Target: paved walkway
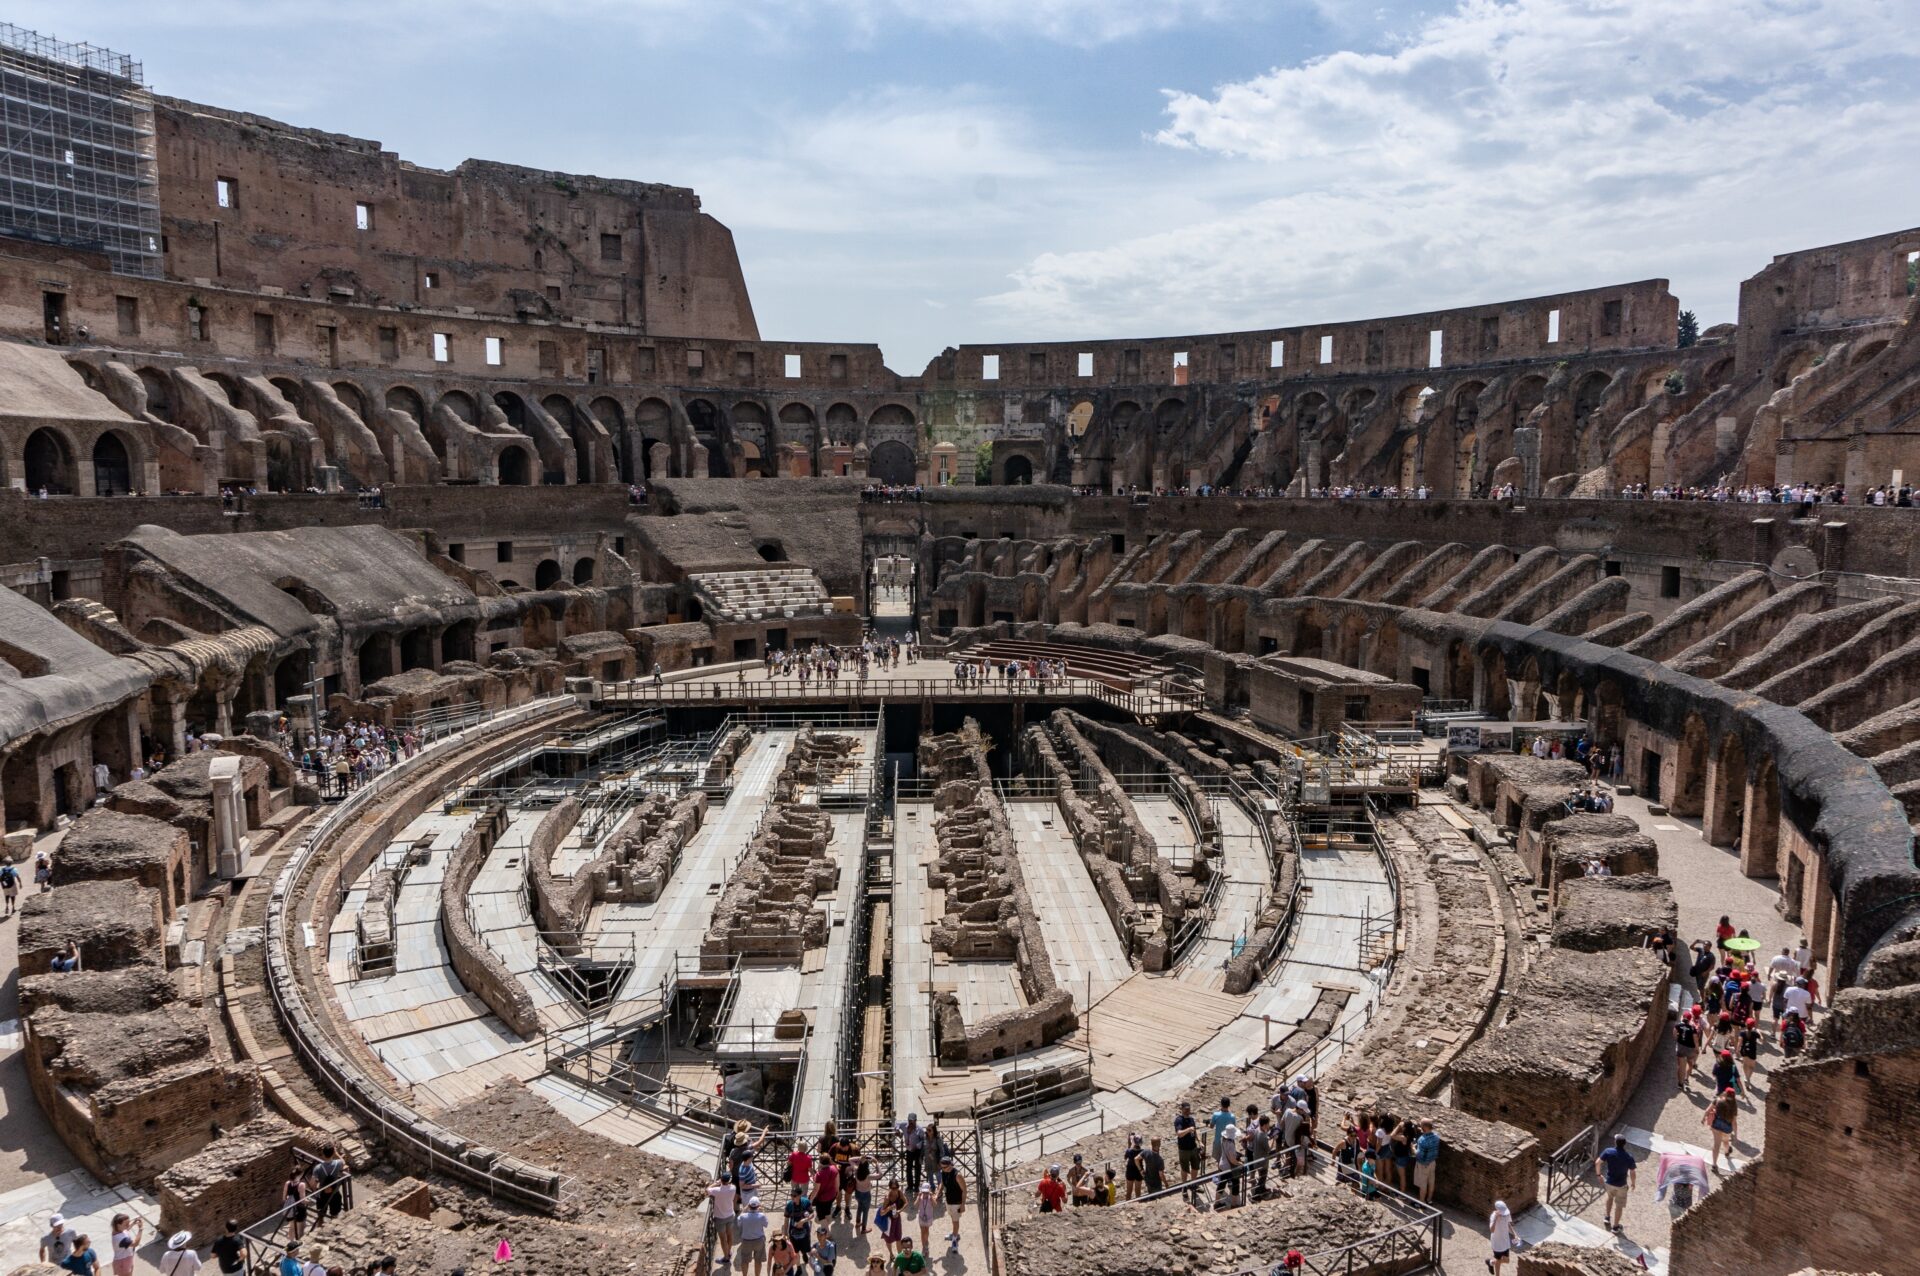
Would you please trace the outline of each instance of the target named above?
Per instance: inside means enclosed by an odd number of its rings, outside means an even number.
[[[1007,801],[1006,810],[1016,841],[1020,867],[1037,916],[1056,980],[1073,995],[1076,1012],[1084,1013],[1134,973],[1121,940],[1055,803],[1050,799]]]
[[[1662,1272],[1675,1210],[1654,1199],[1659,1152],[1691,1149],[1705,1160],[1710,1156],[1711,1134],[1701,1121],[1712,1090],[1706,1053],[1686,1090],[1677,1085],[1671,1039],[1657,1053],[1613,1132],[1627,1136],[1631,1153],[1642,1160],[1638,1188],[1630,1197],[1623,1234],[1617,1239],[1600,1230],[1603,1207],[1596,1184],[1566,1200],[1567,1213],[1545,1216],[1558,1225],[1540,1231],[1574,1243],[1611,1244],[1633,1256],[1646,1248],[1651,1269]],[[1758,954],[1763,961],[1798,942],[1802,931],[1783,921],[1777,907],[1778,893],[1776,880],[1747,878],[1741,871],[1735,851],[1709,845],[1701,835],[1699,819],[1650,814],[1643,797],[1618,796],[1615,813],[1631,815],[1657,843],[1661,874],[1673,883],[1679,914],[1679,937],[1684,945],[1696,939],[1712,940],[1722,914],[1762,943]],[[1736,1165],[1758,1155],[1764,1142],[1769,1073],[1784,1060],[1772,1042],[1773,1019],[1769,1013],[1760,1018],[1764,1042],[1752,1094],[1742,1096],[1734,1145]],[[1727,1173],[1724,1158],[1716,1183]]]
[[[1190,949],[1177,972],[1181,980],[1217,990],[1224,986],[1224,963],[1241,950],[1250,938],[1254,923],[1272,887],[1272,868],[1262,839],[1253,818],[1231,797],[1221,796],[1210,799],[1221,832],[1221,867],[1225,878],[1206,932]]]

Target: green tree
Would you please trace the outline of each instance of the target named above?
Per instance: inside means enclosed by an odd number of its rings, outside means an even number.
[[[989,485],[991,481],[992,447],[991,442],[981,442],[976,450],[975,481],[977,485]]]
[[[1699,336],[1699,327],[1696,315],[1690,310],[1682,310],[1678,317],[1678,345],[1682,348],[1691,347],[1697,343]]]

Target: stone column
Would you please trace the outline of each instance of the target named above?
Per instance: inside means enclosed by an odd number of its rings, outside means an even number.
[[[213,758],[209,768],[212,816],[210,828],[212,845],[209,849],[214,861],[208,867],[222,878],[231,878],[237,875],[244,861],[246,814],[241,784],[240,758],[229,755]]]
[[[1516,429],[1513,436],[1513,455],[1522,462],[1524,475],[1521,485],[1521,495],[1528,497],[1537,496],[1541,493],[1542,479],[1540,471],[1540,432],[1537,427],[1523,426]]]

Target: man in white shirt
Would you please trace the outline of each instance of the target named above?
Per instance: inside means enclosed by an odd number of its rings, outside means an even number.
[[[1494,1210],[1488,1221],[1492,1256],[1487,1262],[1488,1270],[1498,1276],[1511,1254],[1512,1244],[1512,1218],[1508,1205],[1503,1201],[1496,1201]]]
[[[1812,1020],[1811,1012],[1812,998],[1804,979],[1796,979],[1791,987],[1787,988],[1784,998],[1787,1013],[1797,1013],[1810,1027]]]
[[[1790,981],[1798,977],[1800,970],[1799,962],[1792,956],[1788,948],[1783,947],[1779,955],[1770,961],[1768,971],[1770,976],[1783,975]]]
[[[1797,973],[1802,974],[1812,973],[1813,965],[1813,952],[1803,936],[1793,954],[1799,968]]]
[[[730,1179],[727,1171],[723,1169],[717,1179],[707,1190],[711,1220],[714,1226],[715,1236],[721,1249],[720,1264],[730,1264],[736,1231],[736,1215],[737,1189]]]

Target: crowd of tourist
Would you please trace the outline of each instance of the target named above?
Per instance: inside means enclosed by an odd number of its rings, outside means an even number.
[[[939,1240],[947,1255],[958,1253],[969,1200],[967,1179],[936,1120],[921,1126],[915,1113],[894,1125],[884,1147],[863,1148],[851,1131],[841,1132],[831,1120],[816,1140],[792,1143],[778,1172],[787,1198],[776,1217],[767,1213],[777,1188],[766,1182],[758,1160],[770,1135],[742,1119],[723,1137],[720,1167],[706,1194],[719,1267],[756,1276],[826,1276],[836,1270],[842,1243],[871,1238],[885,1251],[870,1250],[866,1272],[920,1273],[930,1271],[935,1255],[934,1228],[943,1228]],[[881,1187],[879,1163],[882,1158],[906,1177],[889,1175]]]
[[[862,489],[861,498],[866,503],[899,503],[924,501],[926,488],[922,485],[891,485],[874,483]]]
[[[282,1255],[270,1266],[274,1276],[391,1276],[398,1271],[398,1257],[386,1256],[364,1263],[343,1263],[322,1244],[303,1242],[310,1215],[316,1223],[337,1217],[347,1207],[349,1171],[346,1161],[330,1143],[323,1148],[321,1158],[296,1169],[284,1186],[285,1200],[274,1235],[285,1233],[287,1239],[276,1247]],[[101,1276],[100,1258],[91,1236],[68,1226],[65,1216],[57,1211],[48,1218],[48,1230],[39,1241],[39,1261],[79,1276]],[[132,1276],[145,1235],[145,1221],[129,1213],[116,1213],[111,1217],[109,1255],[111,1276]],[[241,1276],[249,1271],[249,1242],[238,1220],[229,1218],[222,1234],[204,1246],[221,1276]],[[191,1231],[180,1229],[167,1238],[156,1265],[163,1276],[196,1276],[206,1266]],[[254,1273],[267,1271],[265,1264],[255,1264]]]
[[[283,750],[324,796],[344,797],[400,761],[417,753],[422,743],[414,732],[368,721],[350,720],[339,727],[300,732],[291,729],[287,718],[280,717],[275,737]]]
[[[1813,505],[1850,503],[1844,486],[1838,484],[1728,485],[1650,485],[1640,482],[1622,487],[1617,494],[1623,499]],[[1889,485],[1870,488],[1858,503],[1879,507],[1889,506],[1912,507],[1914,490],[1911,484]]]
[[[1018,690],[1029,687],[1044,689],[1066,679],[1070,675],[1065,659],[1011,658],[1003,662],[986,660],[958,660],[954,661],[953,680],[961,689],[989,687],[996,679],[1005,690]]]
[[[794,677],[803,687],[811,681],[835,682],[845,673],[865,679],[875,672],[917,663],[919,656],[918,642],[912,633],[903,638],[867,634],[859,644],[841,645],[814,643],[802,649],[767,648],[762,655],[764,669],[769,678]],[[663,678],[663,672],[657,664],[654,671],[656,683]]]

